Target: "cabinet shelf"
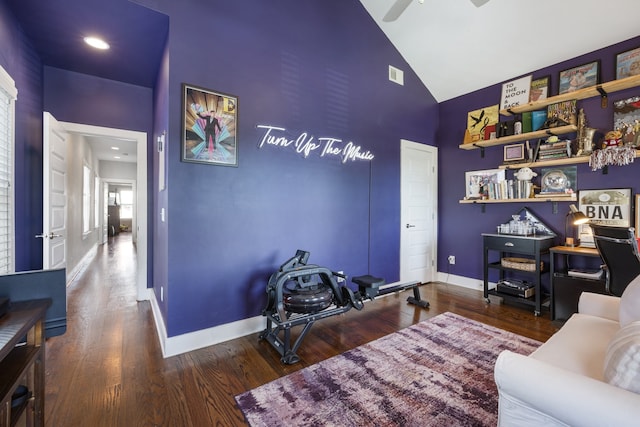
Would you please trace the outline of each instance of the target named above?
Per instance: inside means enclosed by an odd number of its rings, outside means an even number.
[[[572,100],[579,100],[599,96],[605,97],[609,94],[638,86],[640,86],[640,75],[639,75],[611,81],[575,91],[565,93],[547,98],[543,100],[532,102],[522,105],[513,107],[507,110],[500,110],[501,115],[509,116],[513,114],[520,114],[524,112],[539,110],[544,108],[551,104]]]
[[[567,125],[565,126],[561,126],[554,128],[541,130],[515,135],[511,135],[503,137],[463,144],[459,145],[459,149],[470,150],[502,145],[532,139],[544,138],[553,135],[561,135],[571,133],[577,131],[577,126],[573,125]]]

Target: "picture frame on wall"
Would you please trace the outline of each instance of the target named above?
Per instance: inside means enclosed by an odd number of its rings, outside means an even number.
[[[236,167],[238,166],[238,141],[237,137],[238,121],[238,97],[232,95],[182,83],[183,100],[182,105],[182,135],[181,160],[187,162]]]
[[[616,79],[620,79],[636,75],[640,75],[640,47],[622,52],[616,55],[615,61],[616,65]]]
[[[600,60],[596,60],[591,62],[575,67],[560,71],[559,76],[559,87],[558,94],[562,94],[597,85],[600,81]]]
[[[535,102],[541,100],[547,99],[549,95],[551,77],[552,76],[548,75],[543,77],[535,79],[531,81],[531,87],[529,99],[529,102]]]
[[[579,210],[583,212],[589,219],[591,223],[602,225],[618,227],[632,227],[632,192],[631,188],[616,188],[613,189],[578,190],[578,198]]]

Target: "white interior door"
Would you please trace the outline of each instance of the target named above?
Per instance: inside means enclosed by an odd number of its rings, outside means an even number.
[[[437,234],[437,148],[401,139],[401,236],[400,259],[400,282],[419,281],[423,283],[434,281],[436,276]]]
[[[67,151],[67,135],[60,123],[48,112],[44,112],[43,117],[43,230],[41,235],[35,236],[43,239],[43,269],[50,269],[66,267],[66,234],[67,217],[66,213],[67,195],[66,185],[67,173],[66,155]]]

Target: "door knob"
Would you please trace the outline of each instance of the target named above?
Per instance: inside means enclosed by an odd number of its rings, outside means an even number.
[[[416,227],[416,226],[412,224],[408,224],[407,222],[406,227],[407,228],[412,228]]]

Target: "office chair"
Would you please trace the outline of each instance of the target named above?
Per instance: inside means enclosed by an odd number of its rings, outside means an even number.
[[[611,294],[617,296],[621,296],[628,284],[636,277],[640,274],[640,256],[634,228],[630,227],[614,227],[594,224],[590,224],[593,231],[593,235],[596,247],[605,264],[606,282],[606,291]]]

